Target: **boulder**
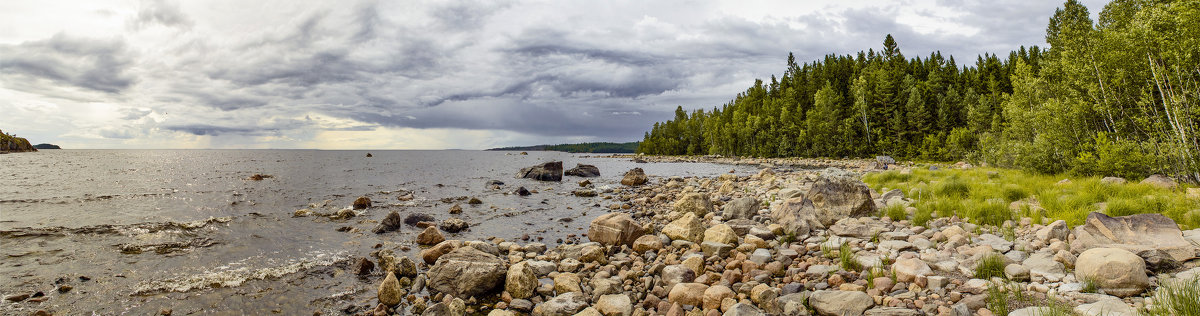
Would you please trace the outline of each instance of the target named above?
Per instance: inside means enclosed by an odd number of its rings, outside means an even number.
[[[680,283],[672,287],[668,295],[668,301],[672,303],[677,303],[683,305],[702,306],[703,302],[703,295],[710,286],[700,283]]]
[[[444,231],[451,233],[457,233],[462,231],[468,228],[469,224],[462,220],[457,218],[450,218],[445,220],[439,224],[439,228]]]
[[[471,247],[461,247],[440,257],[427,273],[429,287],[440,292],[460,297],[466,297],[479,295],[491,292],[503,284],[507,270],[505,266],[505,261],[495,256]]]
[[[735,219],[752,219],[757,213],[761,205],[757,199],[753,197],[743,197],[741,198],[734,199],[724,205],[722,215],[726,220]]]
[[[657,236],[651,235],[644,235],[634,240],[632,247],[634,251],[639,253],[643,253],[647,251],[657,251],[662,249],[663,245],[661,241]]]
[[[705,230],[703,240],[705,242],[711,242],[734,245],[738,243],[738,237],[734,231],[730,226],[724,224],[720,224],[711,227]]]
[[[918,258],[909,258],[907,259],[898,259],[892,266],[893,271],[895,274],[898,282],[914,282],[920,276],[924,276],[933,275],[933,270],[924,261]]]
[[[421,213],[413,213],[405,217],[404,223],[411,226],[415,226],[421,222],[432,222],[436,220],[432,215]]]
[[[628,316],[632,315],[633,311],[632,303],[628,295],[620,294],[608,294],[606,295],[601,295],[597,301],[596,299],[595,308],[600,314],[606,316]]]
[[[1097,212],[1092,212],[1087,217],[1084,225],[1079,226],[1074,230],[1075,240],[1071,242],[1071,251],[1079,253],[1092,248],[1104,247],[1124,249],[1134,253],[1149,249],[1157,249],[1167,253],[1177,261],[1184,262],[1196,255],[1196,248],[1183,238],[1182,232],[1174,221],[1161,214],[1153,213],[1139,214],[1117,217],[1113,217]]]
[[[583,282],[578,275],[573,273],[560,273],[553,278],[553,287],[556,293],[577,292],[582,292],[582,287],[580,283]]]
[[[647,183],[649,179],[641,168],[634,168],[626,172],[621,182],[622,185],[631,186],[639,186]]]
[[[848,237],[852,237],[868,239],[886,230],[882,225],[870,225],[878,223],[869,219],[854,218],[842,218],[829,227],[829,232],[834,235]]]
[[[695,213],[684,213],[683,217],[671,222],[663,227],[661,231],[662,233],[673,240],[685,240],[697,243],[701,242],[704,235],[705,230],[699,218]]]
[[[787,199],[772,211],[771,216],[777,224],[781,225],[785,231],[800,235],[804,235],[809,233],[813,224],[820,225],[816,221],[814,216],[815,208],[811,200],[801,197]]]
[[[566,171],[565,170],[565,175],[571,176],[584,177],[599,177],[600,173],[599,169],[593,165],[577,164],[577,166]]]
[[[444,236],[440,233],[438,229],[435,227],[430,226],[418,235],[416,240],[419,245],[435,245],[445,240]]]
[[[736,294],[729,287],[717,284],[710,287],[703,292],[702,305],[704,309],[719,309],[723,300],[727,298],[736,298]]]
[[[532,316],[571,316],[587,307],[587,299],[582,292],[568,292],[559,295],[543,303],[536,305],[532,312]]]
[[[840,219],[850,217],[861,217],[874,215],[876,210],[874,202],[871,196],[871,189],[861,181],[851,177],[835,176],[830,176],[819,179],[806,194],[806,198],[811,201],[815,211],[814,216],[816,220],[826,227],[833,224]]]
[[[855,315],[861,315],[868,309],[874,305],[874,300],[866,293],[858,291],[827,291],[823,290],[812,293],[808,300],[809,304],[819,315],[832,316]]]
[[[1108,297],[1092,303],[1079,305],[1074,308],[1075,313],[1084,316],[1132,316],[1139,315],[1138,311],[1121,300],[1112,297]]]
[[[522,299],[534,296],[536,288],[540,285],[534,272],[526,260],[518,263],[511,265],[508,269],[505,280],[505,290],[514,298]]]
[[[516,176],[519,178],[527,178],[542,181],[561,181],[563,174],[563,167],[561,161],[554,161],[521,169]]]
[[[389,306],[395,306],[399,304],[404,295],[403,291],[397,279],[394,274],[389,272],[379,287],[377,297],[381,304]]]
[[[1124,184],[1128,181],[1126,179],[1119,177],[1113,177],[1109,176],[1111,177],[1104,177],[1099,181],[1101,182],[1099,183],[1113,185]]]
[[[368,208],[372,206],[372,202],[370,198],[363,196],[358,198],[352,203],[352,208],[356,210],[364,209]]]
[[[673,205],[672,210],[681,213],[693,213],[699,217],[703,217],[710,212],[712,212],[713,208],[708,196],[706,194],[696,193],[688,193],[679,198]]]
[[[1159,174],[1155,174],[1148,177],[1140,182],[1142,184],[1146,184],[1157,187],[1167,189],[1175,189],[1178,185],[1175,180],[1165,176]]]
[[[607,245],[633,245],[634,241],[645,234],[643,228],[629,215],[625,213],[609,213],[596,218],[591,223],[588,232],[588,238],[592,241],[601,243]]]
[[[399,213],[395,211],[391,211],[372,231],[377,234],[398,230],[403,224],[403,220]]]
[[[1149,279],[1147,275],[1143,259],[1135,254],[1124,249],[1112,248],[1092,248],[1082,253],[1077,260],[1075,268],[1075,275],[1077,280],[1093,280],[1097,283],[1098,287],[1108,294],[1121,297],[1127,297],[1141,294],[1149,285]]]

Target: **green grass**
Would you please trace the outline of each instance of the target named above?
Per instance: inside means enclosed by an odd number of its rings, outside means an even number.
[[[1155,291],[1153,298],[1154,305],[1149,309],[1142,311],[1141,314],[1150,316],[1183,315],[1200,315],[1200,276],[1189,279],[1173,280],[1165,282]]]
[[[974,277],[980,279],[989,280],[994,277],[1006,278],[1004,273],[1005,263],[1002,256],[997,254],[993,254],[985,257],[975,266]]]
[[[850,248],[849,243],[843,243],[838,251],[838,256],[842,269],[849,271],[859,271],[863,268],[857,257]]]
[[[905,220],[908,216],[905,209],[906,207],[902,204],[894,204],[886,207],[883,211],[885,216],[895,221]]]
[[[1100,286],[1099,285],[1099,281],[1093,276],[1087,276],[1082,279],[1083,286],[1080,292],[1085,293],[1099,293]]]
[[[1007,316],[1010,312],[1009,308],[1010,296],[1010,291],[1000,286],[990,285],[987,290],[986,305],[987,309],[996,315],[1003,316]],[[1020,292],[1018,288],[1016,292]]]
[[[839,248],[835,248],[827,243],[821,243],[821,252],[823,256],[828,259],[837,258],[840,254]]]
[[[884,187],[900,189],[916,202],[911,206],[917,208],[912,220],[914,225],[924,225],[930,218],[958,216],[977,224],[999,225],[1006,221],[1030,216],[1038,224],[1044,219],[1064,220],[1071,226],[1082,225],[1088,213],[1103,209],[1105,213],[1114,216],[1148,213],[1160,213],[1172,219],[1184,229],[1200,228],[1200,210],[1200,201],[1187,198],[1184,189],[1168,190],[1138,183],[1141,179],[1130,179],[1128,184],[1112,185],[1101,184],[1098,177],[1074,177],[1062,175],[1043,175],[1008,169],[976,168],[967,170],[949,169],[932,171],[915,167],[910,174],[900,174],[899,170],[866,174],[862,179],[876,191]],[[1034,207],[1025,206],[1014,211],[1007,208],[1012,201],[1034,202]],[[1055,184],[1065,178],[1071,179],[1070,184]],[[989,177],[991,170],[997,173]]]

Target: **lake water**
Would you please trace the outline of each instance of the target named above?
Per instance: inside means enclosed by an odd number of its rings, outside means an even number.
[[[419,249],[412,243],[419,229],[407,226],[396,232],[377,234],[369,232],[388,212],[431,214],[439,220],[451,217],[447,210],[457,202],[465,208],[458,216],[473,225],[468,231],[446,235],[450,239],[481,239],[494,236],[514,241],[527,234],[553,247],[559,238],[585,233],[589,220],[607,212],[608,200],[576,197],[570,193],[582,178],[567,177],[560,183],[513,178],[518,169],[548,161],[562,160],[566,169],[578,163],[597,165],[603,176],[591,179],[596,185],[617,188],[624,171],[640,166],[652,177],[714,176],[734,170],[740,176],[755,172],[754,168],[696,163],[637,163],[627,160],[554,152],[542,152],[428,151],[207,150],[46,150],[38,152],[0,155],[0,289],[0,295],[42,292],[45,302],[0,303],[0,313],[24,315],[43,308],[61,314],[150,314],[169,307],[178,315],[192,313],[235,314],[310,314],[314,311],[333,312],[349,304],[372,305],[378,278],[360,278],[348,272],[349,258],[366,257],[377,245],[414,257]],[[376,204],[354,219],[340,221],[319,217],[292,217],[294,210],[313,207],[326,213],[347,207],[359,196],[369,196]],[[483,205],[469,207],[465,201],[442,201],[467,196],[482,199]],[[509,194],[520,185],[539,192],[527,197]],[[491,190],[485,184],[491,179],[506,182],[501,190]],[[274,176],[260,181],[247,180],[256,173]],[[72,288],[64,293],[56,291],[62,284]],[[416,198],[399,200],[409,192]]]

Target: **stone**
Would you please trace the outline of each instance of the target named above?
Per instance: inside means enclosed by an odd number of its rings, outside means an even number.
[[[1147,249],[1138,252],[1137,255],[1143,259],[1146,265],[1148,270],[1157,273],[1162,273],[1172,271],[1179,269],[1182,265],[1167,253],[1161,250],[1155,249]]]
[[[928,276],[933,274],[933,270],[922,260],[918,258],[903,258],[895,261],[892,266],[893,272],[896,274],[897,282],[915,282],[919,276]]]
[[[1077,280],[1094,280],[1105,293],[1120,297],[1127,297],[1141,294],[1149,285],[1149,280],[1147,276],[1143,259],[1135,254],[1124,249],[1112,248],[1093,248],[1083,252],[1079,257],[1075,269],[1075,275]]]
[[[1051,253],[1043,251],[1037,253],[1031,254],[1029,258],[1025,259],[1021,264],[1029,269],[1031,280],[1035,281],[1044,280],[1052,282],[1057,282],[1066,276],[1065,268],[1063,264],[1054,260]]]
[[[697,243],[701,242],[704,235],[705,230],[698,216],[694,213],[689,212],[684,214],[681,218],[675,220],[664,226],[661,231],[664,235],[673,240],[685,240]]]
[[[1100,183],[1104,184],[1115,185],[1123,184],[1127,183],[1127,180],[1123,178],[1119,177],[1113,177],[1109,176],[1111,177],[1103,177],[1100,181]]]
[[[457,233],[462,231],[468,228],[469,224],[462,220],[457,218],[450,218],[441,222],[438,226],[440,229],[449,233]]]
[[[665,289],[672,289],[676,284],[687,283],[694,281],[696,277],[695,271],[683,265],[668,265],[662,269],[662,274],[661,276]]]
[[[916,310],[906,308],[896,307],[876,307],[865,312],[863,316],[916,316],[925,315],[920,312]]]
[[[399,282],[394,273],[389,272],[382,283],[380,285],[378,290],[377,297],[380,303],[389,306],[395,306],[399,304],[404,295],[403,291]]]
[[[403,220],[400,214],[396,211],[392,211],[371,231],[377,234],[380,234],[392,231],[398,230],[403,224]]]
[[[1068,226],[1064,220],[1058,220],[1037,231],[1035,234],[1036,239],[1044,243],[1048,243],[1052,240],[1056,239],[1062,241],[1066,241],[1070,231]]]
[[[558,295],[547,301],[536,305],[533,309],[532,316],[571,316],[587,307],[587,299],[581,292],[569,292]]]
[[[359,258],[354,265],[352,269],[356,275],[363,276],[370,274],[374,269],[375,266],[373,262],[366,258]]]
[[[1075,312],[1083,316],[1134,316],[1139,314],[1135,309],[1117,298],[1110,297],[1105,299],[1101,299],[1095,302],[1087,304],[1082,304],[1074,308]]]
[[[776,299],[776,305],[782,310],[782,315],[793,316],[808,315],[807,301],[811,293],[807,292],[799,292],[795,293],[791,293],[781,296]],[[785,286],[785,293],[787,292]]]
[[[729,307],[728,310],[721,316],[765,316],[768,315],[764,313],[759,309],[753,305],[742,303],[736,303]]]
[[[426,274],[428,278],[428,287],[437,291],[459,297],[466,297],[479,295],[491,292],[499,287],[505,279],[507,270],[504,260],[490,254],[471,247],[462,247],[441,256]]]
[[[634,251],[639,253],[643,253],[647,251],[657,251],[662,249],[663,247],[662,241],[656,236],[652,235],[644,235],[634,240],[632,247]]]
[[[727,219],[752,219],[757,213],[761,205],[757,199],[753,197],[742,197],[730,201],[723,206],[722,211],[723,217]]]
[[[529,190],[522,186],[515,189],[513,193],[518,195],[519,196],[528,196],[532,194]],[[468,203],[471,204],[482,204],[481,200],[480,203]]]
[[[580,286],[581,280],[579,276],[573,273],[560,273],[553,278],[555,293],[578,292],[583,292],[581,285]]]
[[[885,229],[877,225],[870,225],[865,221],[859,218],[843,218],[834,223],[828,230],[830,233],[838,236],[862,238],[870,238],[875,235],[880,233]]]
[[[595,308],[601,315],[608,316],[631,316],[633,312],[632,303],[628,295],[620,294],[609,294],[607,295],[601,295],[595,304]]]
[[[1008,241],[1001,237],[991,234],[983,234],[976,237],[973,241],[978,245],[985,245],[990,247],[994,250],[1003,253],[1007,252],[1012,249],[1013,243]]]
[[[731,245],[722,243],[710,242],[705,241],[700,244],[701,251],[707,256],[714,256],[714,255],[723,257],[729,254],[735,248]]]
[[[621,181],[621,185],[632,186],[638,186],[643,185],[647,183],[649,179],[641,168],[633,168],[625,173]]]
[[[588,235],[589,240],[606,245],[632,245],[637,239],[645,234],[643,228],[629,215],[625,213],[608,213],[600,216],[593,220],[589,226]]]
[[[769,250],[765,249],[757,249],[747,258],[751,261],[761,266],[764,265],[773,258]]]
[[[458,248],[461,244],[461,242],[456,243],[451,241],[443,241],[443,242],[421,251],[420,256],[425,263],[432,265],[442,256]]]
[[[1078,226],[1074,231],[1075,240],[1071,242],[1071,251],[1078,253],[1088,249],[1101,247],[1124,249],[1134,253],[1147,249],[1156,249],[1164,251],[1177,261],[1184,262],[1196,255],[1196,247],[1183,238],[1182,232],[1174,221],[1161,214],[1153,213],[1138,214],[1118,217],[1111,217],[1099,212],[1092,212],[1087,217],[1084,225]]]
[[[600,173],[599,169],[595,165],[577,164],[577,166],[565,171],[564,175],[570,176],[585,177],[599,177]]]
[[[563,174],[563,167],[561,161],[553,161],[521,169],[516,176],[519,178],[527,178],[542,181],[561,181]]]
[[[782,226],[786,232],[794,233],[797,235],[807,235],[814,224],[819,225],[816,221],[815,216],[815,207],[810,199],[800,197],[786,199],[780,204],[770,213],[770,217],[778,224]]]
[[[727,298],[735,298],[736,294],[728,287],[723,285],[713,285],[704,291],[702,301],[703,309],[719,309],[723,300]]]
[[[713,242],[732,245],[738,243],[738,237],[734,230],[730,226],[723,224],[718,224],[705,230],[703,241],[706,242]]]
[[[785,189],[780,189],[776,195],[779,200],[785,200],[795,198],[804,198],[804,192],[799,188],[783,188]]]
[[[515,313],[510,311],[504,310],[492,310],[486,315],[489,316],[519,316]]]
[[[871,189],[860,180],[852,177],[840,176],[825,176],[812,185],[805,197],[812,202],[815,211],[814,215],[817,221],[827,227],[843,218],[871,216],[876,212],[874,201],[871,196]]]
[[[692,213],[699,217],[703,217],[712,211],[713,207],[706,194],[698,193],[686,193],[673,204],[672,209],[674,212],[683,213]]]
[[[1145,184],[1165,189],[1169,189],[1173,190],[1178,186],[1177,182],[1173,179],[1164,176],[1159,174],[1155,174],[1148,177],[1140,182],[1141,184]]]
[[[586,189],[579,189],[581,190],[576,190],[572,191],[572,194],[578,197],[595,197],[599,194],[594,190]]]
[[[535,273],[526,260],[509,266],[507,271],[505,281],[505,290],[514,298],[522,299],[532,297],[535,293],[535,291],[540,284]]]
[[[672,287],[668,295],[668,301],[674,303],[678,303],[682,305],[698,306],[702,306],[703,299],[703,295],[708,288],[707,285],[700,283],[680,283]]]
[[[356,210],[364,209],[368,208],[372,206],[372,202],[370,198],[362,196],[354,200],[352,204],[352,208]]]
[[[432,215],[421,213],[412,213],[405,217],[404,223],[411,226],[416,226],[422,222],[432,222],[436,220]]]
[[[419,245],[435,245],[446,240],[443,235],[439,231],[436,227],[428,227],[418,235],[416,240]]]
[[[1020,264],[1014,263],[1005,266],[1004,271],[1006,277],[1011,280],[1016,281],[1026,281],[1030,279],[1030,269]]]
[[[832,291],[825,290],[813,292],[808,299],[810,306],[820,315],[831,316],[854,315],[861,315],[876,303],[867,293],[854,291]]]

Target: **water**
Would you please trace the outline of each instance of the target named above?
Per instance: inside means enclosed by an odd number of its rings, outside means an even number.
[[[560,159],[568,169],[578,163],[597,165],[603,176],[591,179],[598,186],[617,187],[624,171],[639,166],[652,176],[713,176],[733,170],[742,175],[754,172],[753,168],[693,163],[662,163],[636,164],[626,159],[599,158],[556,152],[532,152],[527,156],[508,152],[460,151],[368,151],[324,151],[300,150],[46,150],[41,152],[0,155],[0,291],[2,295],[43,292],[45,302],[0,303],[0,312],[22,315],[42,308],[61,314],[150,314],[169,307],[177,314],[198,313],[233,314],[310,314],[314,311],[330,312],[348,304],[371,305],[379,277],[360,278],[347,271],[351,258],[366,257],[376,246],[416,257],[416,227],[379,235],[369,232],[392,209],[404,215],[419,212],[446,220],[450,206],[461,202],[465,212],[456,216],[472,224],[470,231],[446,236],[451,239],[481,239],[494,236],[514,241],[527,234],[551,246],[569,234],[583,234],[590,219],[605,213],[609,200],[571,196],[580,178],[566,176],[561,184],[513,178],[519,168]],[[348,206],[358,196],[369,196],[376,205],[354,219],[340,221],[319,217],[291,217],[294,210],[311,207],[328,213]],[[539,192],[525,198],[510,193],[520,185]],[[484,205],[470,206],[456,198],[470,196],[484,200]],[[484,185],[489,179],[506,182],[502,190],[491,190]],[[247,180],[256,173],[274,176],[260,181]],[[73,287],[64,294],[55,290],[59,285]],[[411,192],[415,199],[399,200]]]

